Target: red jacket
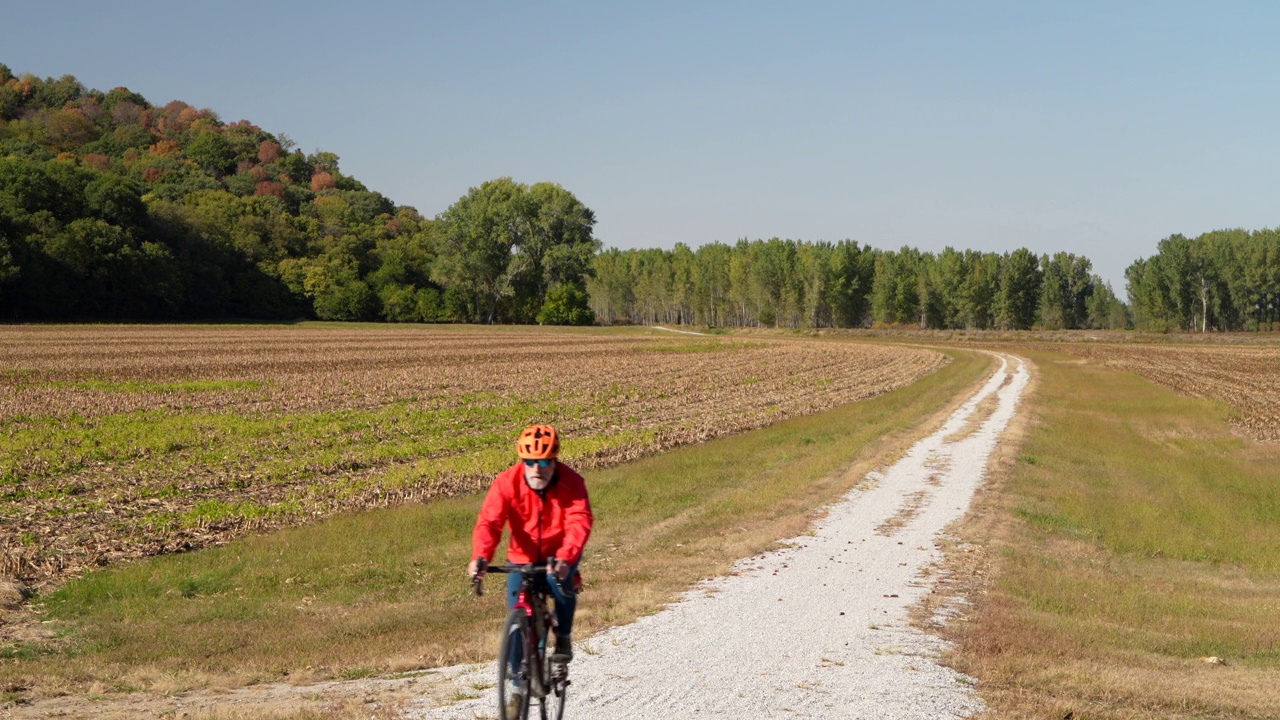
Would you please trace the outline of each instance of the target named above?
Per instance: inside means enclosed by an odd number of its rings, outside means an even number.
[[[544,491],[545,497],[529,487],[524,478],[522,462],[518,462],[495,478],[486,495],[473,532],[473,559],[481,557],[492,561],[505,524],[511,528],[507,554],[508,562],[515,564],[535,562],[555,557],[572,564],[579,561],[593,525],[593,516],[584,480],[576,471],[560,462],[553,483]]]

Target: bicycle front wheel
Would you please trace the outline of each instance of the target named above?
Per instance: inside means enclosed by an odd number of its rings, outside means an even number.
[[[527,720],[532,700],[531,687],[531,659],[525,647],[526,639],[530,637],[528,619],[523,611],[514,608],[508,615],[504,628],[499,650],[498,667],[498,719],[503,720]]]
[[[562,720],[564,713],[567,689],[567,682],[556,682],[551,691],[543,700],[542,711],[542,720]]]

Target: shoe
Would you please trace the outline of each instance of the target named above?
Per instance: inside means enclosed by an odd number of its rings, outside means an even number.
[[[514,692],[508,695],[505,710],[505,716],[504,720],[519,720],[523,707],[525,696]]]
[[[557,635],[551,661],[555,663],[568,664],[573,658],[573,653],[571,636],[567,635]]]

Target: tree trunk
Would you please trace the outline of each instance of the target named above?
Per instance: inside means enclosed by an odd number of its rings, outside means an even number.
[[[1200,278],[1201,284],[1202,316],[1201,332],[1203,333],[1207,332],[1207,283],[1203,274]]]

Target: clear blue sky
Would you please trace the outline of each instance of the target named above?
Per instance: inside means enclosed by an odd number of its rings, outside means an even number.
[[[343,170],[396,201],[435,216],[473,186],[499,176],[561,183],[597,213],[597,237],[616,247],[658,247],[773,236],[813,240],[851,238],[880,247],[1064,250],[1085,254],[1123,296],[1123,268],[1169,234],[1280,224],[1280,3],[1068,2],[601,3],[597,2],[304,3],[66,2],[7,2],[0,16],[0,63],[45,77],[73,74],[90,87],[128,86],[159,105],[176,98],[293,138],[302,149],[337,152]]]

